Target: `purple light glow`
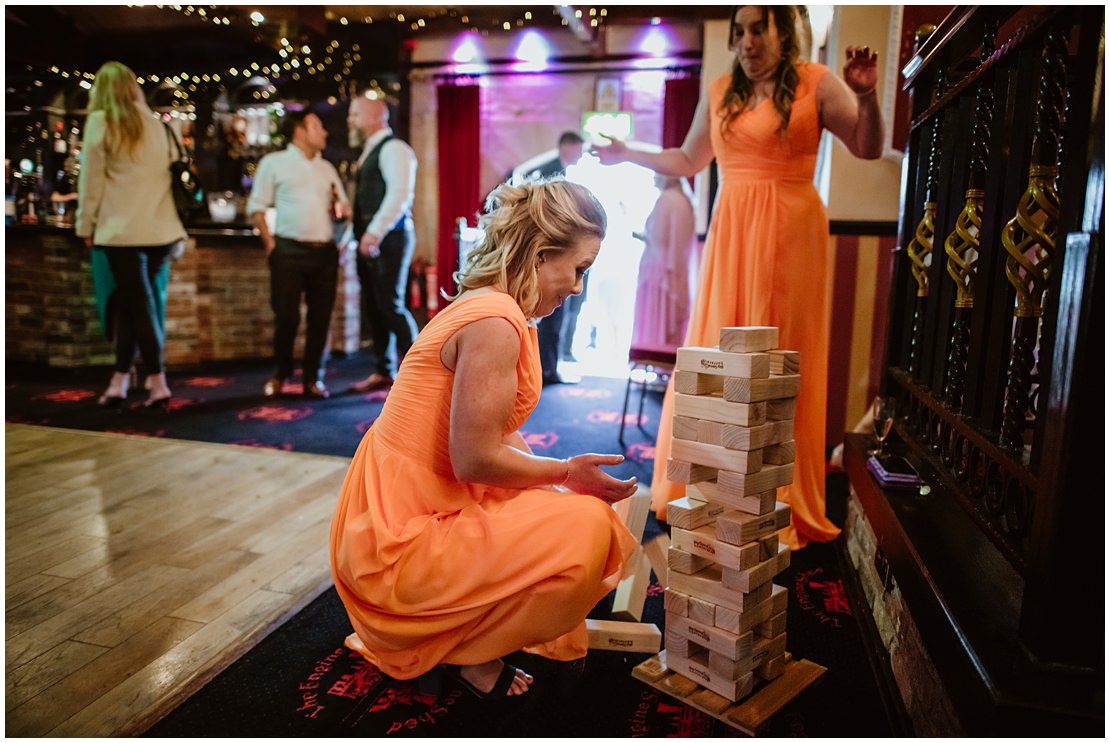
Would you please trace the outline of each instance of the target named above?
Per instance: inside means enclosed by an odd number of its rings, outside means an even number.
[[[669,45],[667,35],[659,28],[651,28],[645,35],[640,44],[641,51],[655,57],[663,56],[666,52]]]
[[[534,69],[542,69],[546,64],[549,57],[549,49],[548,44],[544,37],[535,31],[529,31],[524,34],[516,51],[516,58],[527,63]]]
[[[479,50],[476,42],[472,34],[467,34],[452,54],[453,61],[460,64],[465,64],[470,63],[479,57]]]

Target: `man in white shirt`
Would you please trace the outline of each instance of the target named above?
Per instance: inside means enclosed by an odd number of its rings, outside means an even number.
[[[411,211],[413,202],[417,161],[411,146],[394,136],[388,124],[389,111],[385,101],[371,93],[353,97],[347,118],[353,145],[364,139],[358,164],[353,223],[354,235],[358,242],[357,268],[360,281],[363,315],[370,327],[375,357],[375,367],[367,378],[351,387],[350,392],[362,393],[389,387],[402,359],[412,345],[419,330],[406,304],[406,290],[415,241]]]
[[[285,380],[293,374],[293,350],[300,319],[300,306],[302,293],[307,307],[303,367],[303,388],[305,396],[320,399],[329,397],[324,381],[324,358],[331,315],[337,291],[338,253],[333,236],[333,218],[347,218],[350,213],[350,204],[336,168],[321,156],[328,133],[317,116],[306,111],[288,111],[283,122],[283,131],[289,144],[285,150],[268,154],[259,162],[247,208],[264,244],[271,271],[271,303],[275,317],[274,350],[277,371],[264,387],[265,397],[280,395]],[[273,235],[266,221],[266,209],[276,207]]]

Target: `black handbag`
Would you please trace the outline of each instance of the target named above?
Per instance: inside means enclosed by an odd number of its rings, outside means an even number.
[[[199,183],[195,167],[191,159],[186,154],[173,129],[163,122],[171,145],[171,160],[170,164],[171,188],[176,208],[182,222],[190,221],[204,205],[204,195]],[[176,149],[176,157],[173,156]]]

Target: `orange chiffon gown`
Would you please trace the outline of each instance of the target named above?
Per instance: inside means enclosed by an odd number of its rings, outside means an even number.
[[[542,386],[536,334],[511,296],[500,292],[478,293],[453,303],[430,322],[407,354],[380,416],[365,435],[350,464],[329,537],[335,587],[370,658],[385,673],[397,679],[414,678],[441,663],[471,664],[489,661],[521,649],[560,661],[583,657],[587,651],[586,614],[617,585],[636,542],[612,508],[596,497],[536,489],[517,490],[459,481],[453,473],[448,443],[454,374],[440,362],[440,347],[461,327],[487,317],[503,317],[517,330],[520,339],[516,403],[503,431],[507,435],[519,429],[536,406]]]
[[[695,302],[684,343],[689,346],[717,346],[721,326],[777,326],[780,330],[779,348],[800,351],[801,381],[795,423],[796,456],[793,485],[778,490],[778,500],[791,504],[791,525],[779,536],[795,550],[812,541],[830,541],[840,531],[825,515],[825,437],[829,319],[826,298],[827,251],[829,232],[826,210],[812,181],[821,132],[816,99],[817,84],[828,68],[815,64],[800,64],[796,95],[785,137],[780,133],[781,117],[769,99],[736,117],[723,135],[719,109],[730,80],[728,74],[714,81],[709,88],[710,136],[720,175],[720,186],[712,223],[708,232]],[[666,465],[671,449],[673,381],[665,393],[654,463],[652,495],[654,512],[665,520],[666,504],[684,495],[684,486],[666,480]]]

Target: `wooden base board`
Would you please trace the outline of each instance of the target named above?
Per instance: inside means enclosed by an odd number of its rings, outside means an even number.
[[[738,702],[733,703],[721,696],[666,668],[665,652],[652,657],[635,667],[632,672],[633,677],[746,734],[753,737],[788,703],[819,680],[827,670],[824,666],[805,660],[794,660],[787,652],[784,672],[771,682],[757,680],[754,692]]]

